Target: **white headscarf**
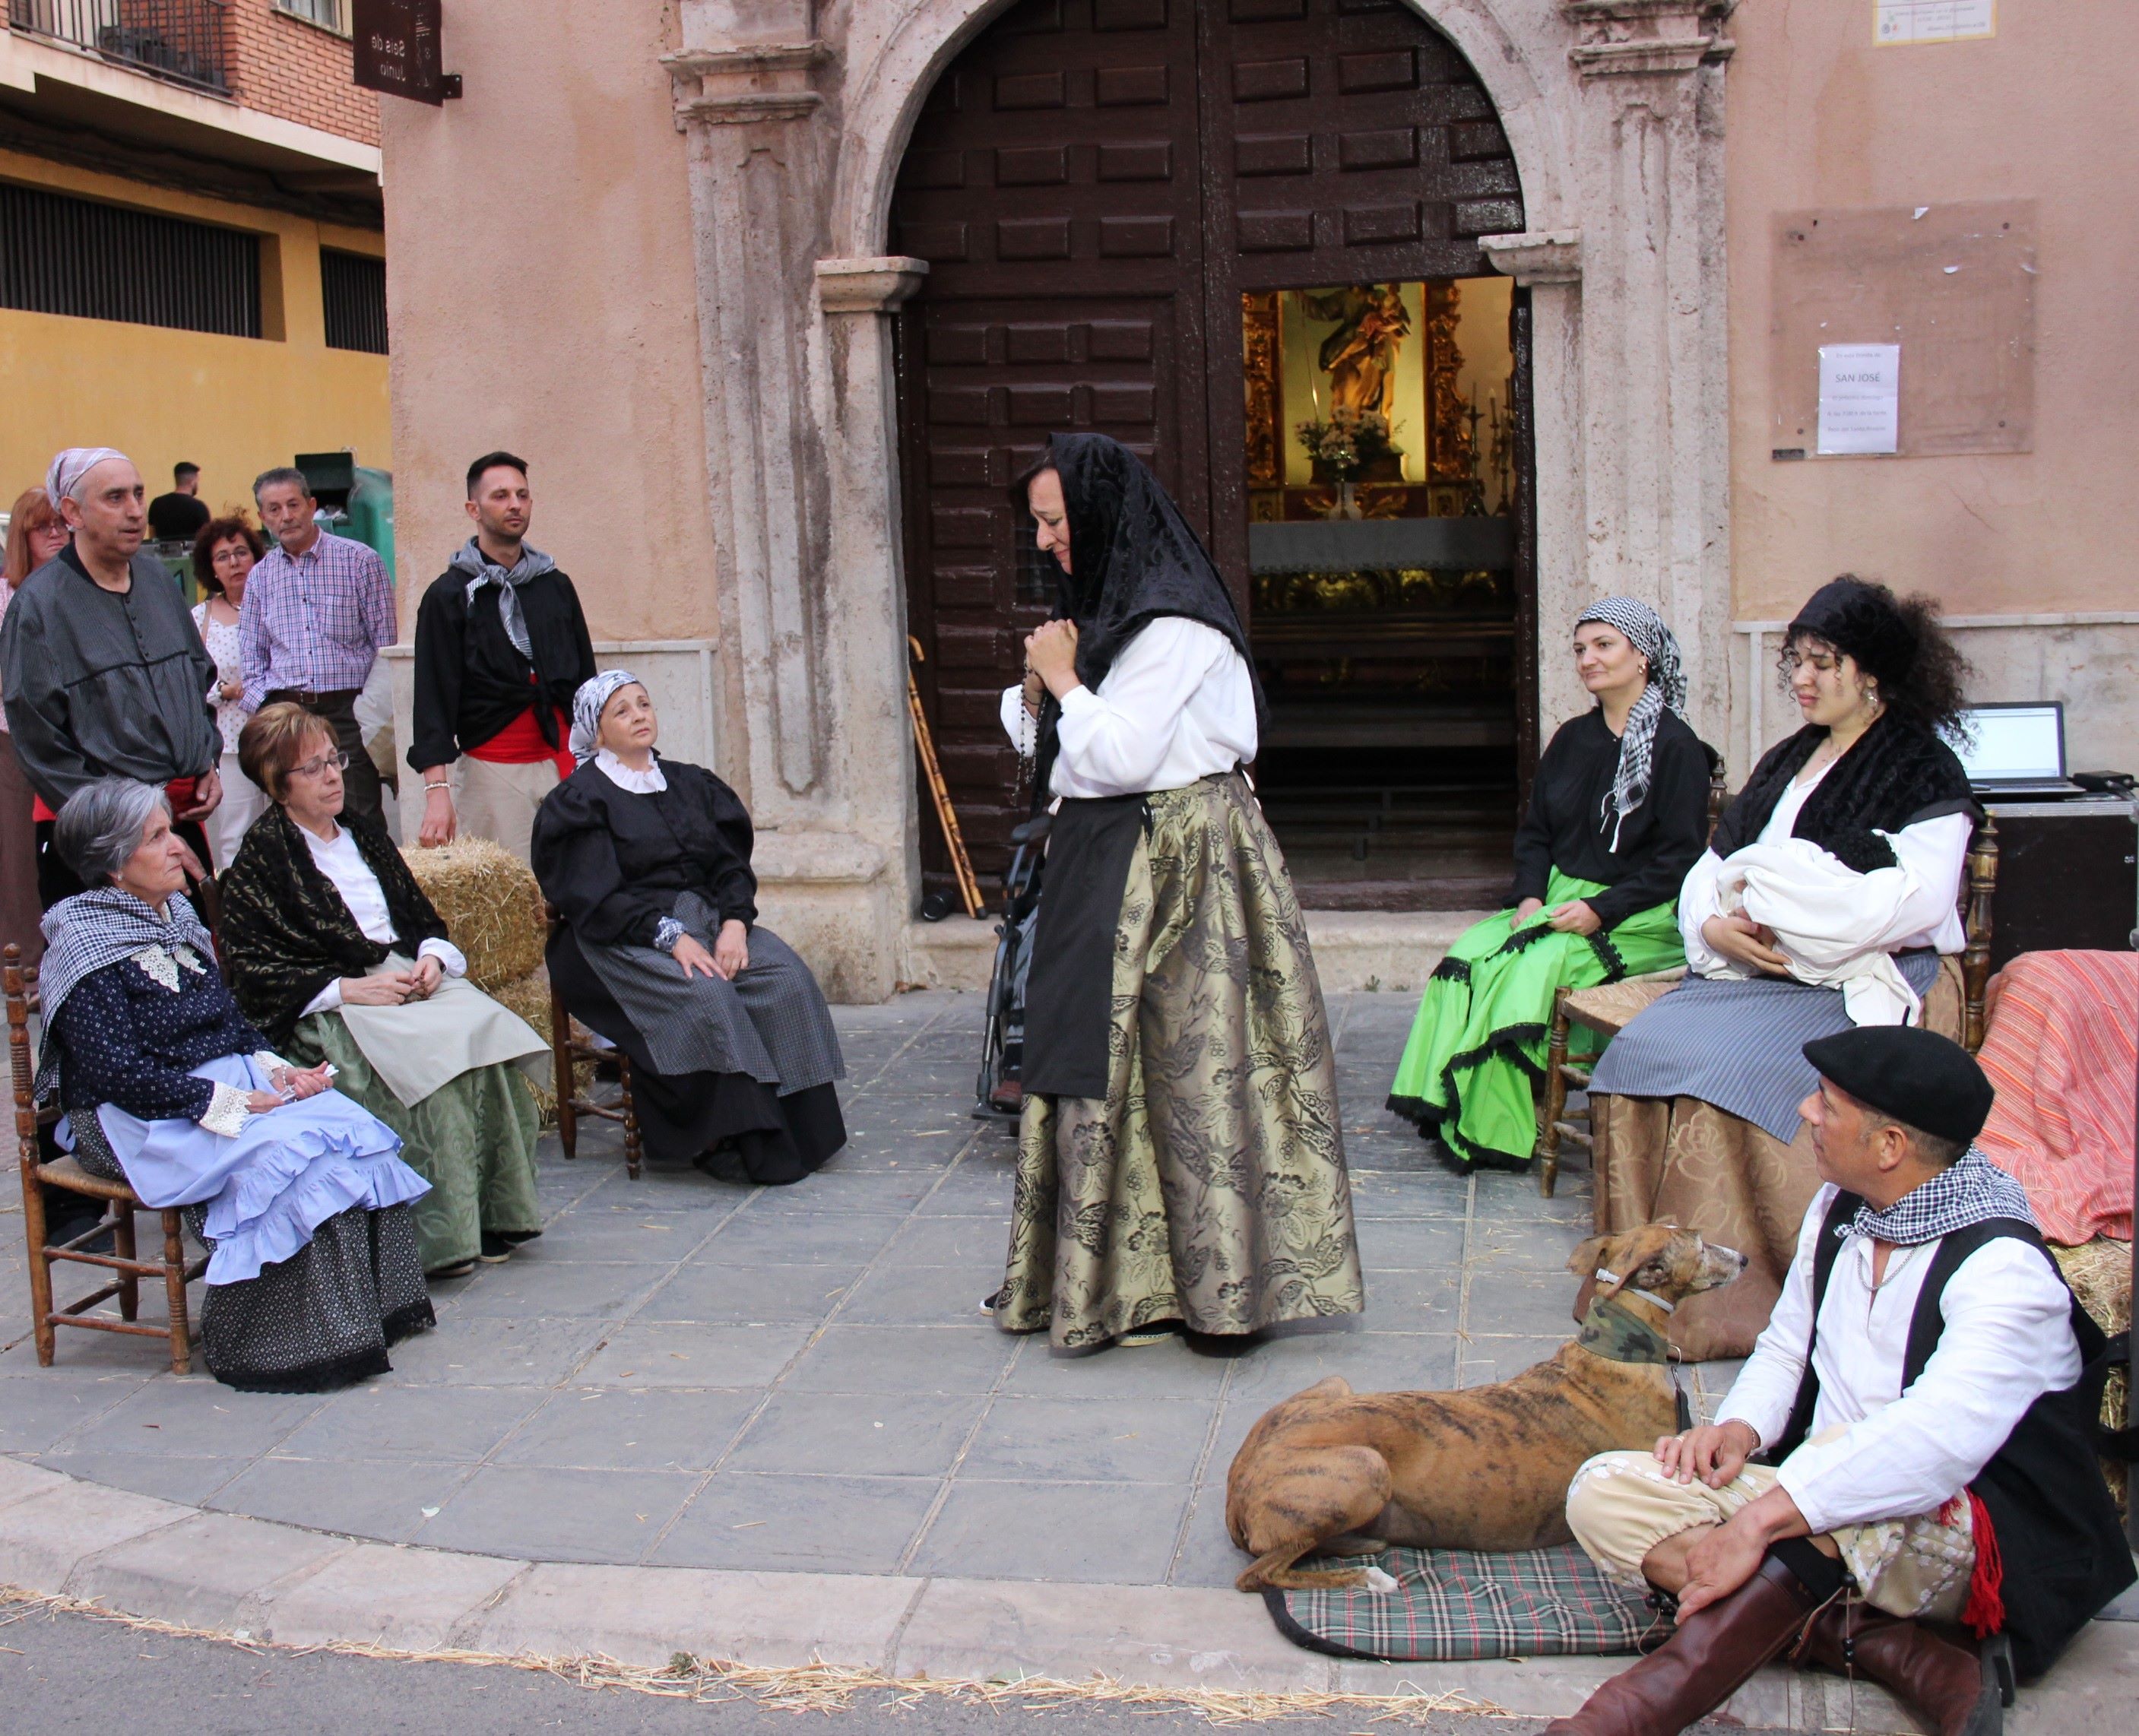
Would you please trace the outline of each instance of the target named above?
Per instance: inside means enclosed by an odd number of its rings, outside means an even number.
[[[126,460],[127,454],[107,447],[66,448],[56,455],[49,467],[45,487],[56,511],[61,498],[79,498],[76,491],[88,472],[100,463],[114,459]]]
[[[613,694],[626,685],[642,684],[634,674],[621,668],[601,672],[580,686],[574,697],[570,746],[576,763],[583,765],[595,756],[598,743],[599,726],[601,712]]]

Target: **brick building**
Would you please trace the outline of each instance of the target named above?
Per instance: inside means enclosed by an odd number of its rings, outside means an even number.
[[[52,451],[69,444],[114,444],[135,457],[153,492],[162,492],[179,461],[202,466],[202,496],[214,508],[247,502],[252,476],[301,452],[351,447],[365,465],[391,466],[378,99],[352,86],[346,0],[10,0],[0,28],[0,389],[10,408],[0,425],[0,511],[42,476]]]

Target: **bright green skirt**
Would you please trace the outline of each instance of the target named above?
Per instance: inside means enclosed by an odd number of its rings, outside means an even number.
[[[1537,1139],[1534,1088],[1542,1079],[1553,1001],[1559,987],[1585,988],[1685,963],[1674,901],[1639,912],[1613,928],[1587,936],[1551,931],[1544,913],[1561,903],[1601,892],[1603,887],[1554,868],[1543,909],[1518,931],[1510,908],[1474,926],[1457,940],[1431,977],[1387,1101],[1390,1110],[1417,1125],[1423,1137],[1439,1137],[1453,1166],[1520,1169],[1530,1162]],[[1578,1030],[1574,1052],[1583,1053],[1589,1035]]]

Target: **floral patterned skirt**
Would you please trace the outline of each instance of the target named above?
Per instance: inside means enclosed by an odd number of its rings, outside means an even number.
[[[1364,1299],[1339,1117],[1332,1041],[1302,918],[1280,850],[1244,778],[1236,774],[1150,795],[1148,825],[1131,863],[1114,941],[1108,1094],[1104,1099],[1030,1095],[1025,1104],[1009,1257],[995,1318],[1009,1332],[1047,1330],[1058,1348],[1094,1347],[1145,1326],[1176,1321],[1200,1333],[1241,1336],[1283,1320],[1360,1313]]]

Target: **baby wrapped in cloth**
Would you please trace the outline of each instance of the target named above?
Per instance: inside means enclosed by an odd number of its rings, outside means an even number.
[[[1903,869],[1897,865],[1860,873],[1809,839],[1794,838],[1750,844],[1735,853],[1724,863],[1716,888],[1723,915],[1744,915],[1774,936],[1773,947],[1789,961],[1793,978],[1812,985],[1841,988],[1848,1018],[1856,1026],[1916,1023],[1922,1001],[1877,938],[1892,932],[1912,888]],[[1721,958],[1700,973],[1713,979],[1755,976],[1750,966]]]

